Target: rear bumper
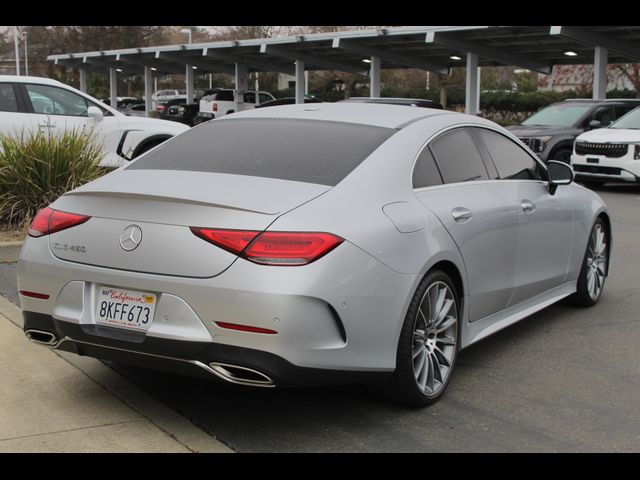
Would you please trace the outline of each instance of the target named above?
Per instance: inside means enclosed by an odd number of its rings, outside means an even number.
[[[23,246],[18,264],[18,289],[50,295],[47,300],[21,296],[21,305],[25,314],[37,313],[53,318],[55,328],[76,328],[68,336],[73,339],[102,344],[95,318],[97,292],[101,285],[157,294],[158,298],[153,325],[137,342],[153,346],[158,342],[167,347],[161,352],[164,356],[210,361],[212,357],[180,353],[185,345],[213,345],[217,351],[225,347],[261,352],[281,359],[297,367],[331,371],[376,372],[392,372],[395,368],[397,341],[411,295],[420,279],[420,275],[397,273],[347,241],[317,262],[300,268],[268,267],[238,259],[221,274],[210,278],[190,278],[126,271],[75,263],[57,258],[50,251],[48,238],[27,238]],[[277,331],[277,334],[263,334],[227,329],[223,324],[244,325]],[[134,340],[119,347],[136,346]],[[88,338],[77,336],[78,332],[94,336]],[[91,355],[87,346],[83,354]],[[57,331],[61,336],[69,331]],[[281,374],[274,372],[280,382]]]
[[[376,372],[344,371],[299,367],[272,353],[246,348],[209,342],[177,341],[124,332],[112,328],[75,324],[58,320],[49,315],[24,311],[24,332],[36,331],[52,333],[56,340],[47,346],[54,349],[154,370],[209,379],[215,379],[246,386],[267,387],[284,387],[383,382],[391,372]]]

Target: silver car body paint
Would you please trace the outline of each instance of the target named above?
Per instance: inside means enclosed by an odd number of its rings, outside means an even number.
[[[91,215],[90,222],[41,238],[27,238],[18,265],[18,289],[52,294],[48,301],[21,296],[22,310],[50,315],[63,322],[95,324],[95,290],[101,284],[161,294],[149,337],[210,342],[273,353],[297,366],[350,371],[393,371],[400,330],[416,286],[430,269],[444,261],[459,272],[462,286],[461,349],[574,292],[591,228],[597,216],[607,210],[600,197],[576,184],[560,187],[552,197],[545,182],[512,180],[468,182],[413,190],[411,181],[413,167],[420,150],[443,131],[462,125],[487,127],[521,143],[505,130],[482,118],[433,110],[370,104],[290,105],[242,112],[212,122],[231,121],[235,118],[309,118],[401,128],[335,187],[254,177],[159,170],[119,170],[57,199],[51,208]],[[187,226],[286,231],[332,232],[346,241],[318,261],[302,267],[275,267],[254,264],[194,237]],[[140,246],[131,252],[122,251],[118,239],[124,228],[135,223],[145,234]],[[220,328],[215,322],[242,323],[278,331],[278,335],[260,335]],[[466,223],[455,222],[450,212],[456,208],[472,210],[473,217]],[[85,245],[86,253],[55,250],[55,242]],[[519,205],[525,199],[537,205],[532,216],[523,212]],[[343,333],[330,310],[335,309],[344,327]]]

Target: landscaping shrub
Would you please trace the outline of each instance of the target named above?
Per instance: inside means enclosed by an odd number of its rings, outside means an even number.
[[[100,176],[104,171],[98,166],[103,156],[102,147],[95,142],[93,132],[84,131],[67,131],[62,134],[52,135],[40,132],[15,136],[0,133],[0,222],[6,225],[21,226],[30,221],[37,211],[46,206],[65,193]]]

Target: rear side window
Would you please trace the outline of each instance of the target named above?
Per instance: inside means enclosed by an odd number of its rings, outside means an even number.
[[[454,183],[478,180],[484,180],[489,179],[488,173],[486,169],[482,158],[478,150],[474,141],[466,129],[457,129],[444,134],[431,143],[430,147],[442,176],[444,183]]]
[[[375,150],[397,131],[393,129],[365,125],[312,120],[261,118],[213,120],[190,130],[143,156],[127,168],[135,170],[169,170],[207,172],[272,178],[335,186]]]
[[[220,91],[215,94],[215,100],[222,101],[234,101],[234,92],[231,90],[222,90],[224,91]]]
[[[18,112],[18,107],[16,97],[13,84],[7,83],[0,83],[0,111],[9,112]]]
[[[414,169],[413,176],[413,188],[424,188],[437,185],[441,185],[443,182],[439,171],[432,154],[428,148],[425,148],[417,159]]]
[[[513,141],[493,131],[482,129],[477,130],[490,155],[493,160],[501,179],[542,180],[541,176],[539,172],[540,168],[535,160]]]

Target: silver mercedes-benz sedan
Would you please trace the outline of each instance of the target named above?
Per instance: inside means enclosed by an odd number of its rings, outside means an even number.
[[[554,162],[545,165],[508,131],[485,119],[450,112],[388,105],[343,103],[295,105],[242,112],[203,124],[160,145],[117,171],[64,195],[36,215],[19,258],[18,281],[26,335],[33,342],[56,349],[150,368],[220,379],[231,383],[260,387],[365,382],[381,397],[412,405],[427,405],[441,397],[450,379],[458,351],[567,296],[577,305],[590,306],[599,300],[609,268],[612,226],[604,202],[594,193],[574,183],[570,165]]]

